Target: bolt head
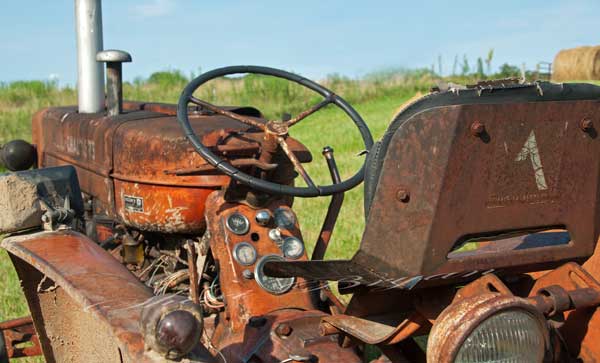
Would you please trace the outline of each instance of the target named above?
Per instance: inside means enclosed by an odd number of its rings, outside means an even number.
[[[583,131],[588,131],[592,129],[593,127],[593,123],[591,119],[587,118],[585,118],[580,122],[580,126]]]
[[[409,191],[404,189],[401,189],[397,191],[396,196],[397,200],[402,201],[400,202],[407,203],[410,199],[410,193]]]
[[[281,323],[276,327],[275,331],[278,336],[289,336],[292,332],[293,329],[292,328],[289,324],[285,323]]]
[[[253,279],[254,277],[254,273],[252,271],[245,269],[242,273],[244,278],[247,279]]]
[[[485,125],[482,123],[478,121],[476,121],[472,123],[470,127],[470,131],[473,136],[479,136],[485,132]]]

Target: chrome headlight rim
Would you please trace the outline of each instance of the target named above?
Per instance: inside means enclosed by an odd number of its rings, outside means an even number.
[[[545,317],[534,305],[522,298],[510,295],[504,295],[496,293],[484,293],[448,306],[440,315],[433,326],[428,339],[427,362],[453,363],[468,337],[472,335],[479,326],[487,320],[500,313],[510,311],[521,311],[532,316],[539,326],[539,330],[543,335],[542,339],[544,344],[540,347],[542,356],[547,352],[550,346],[550,332]]]

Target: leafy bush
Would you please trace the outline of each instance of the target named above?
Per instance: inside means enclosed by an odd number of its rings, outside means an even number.
[[[181,71],[177,70],[171,70],[169,71],[161,71],[152,73],[146,82],[152,84],[159,85],[165,87],[170,87],[178,85],[184,85],[190,81]]]

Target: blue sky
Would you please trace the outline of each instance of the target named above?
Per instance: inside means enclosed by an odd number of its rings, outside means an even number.
[[[387,67],[430,67],[441,54],[444,74],[450,72],[455,56],[466,54],[473,66],[478,56],[484,57],[490,48],[495,49],[494,68],[505,62],[534,68],[537,61],[551,61],[558,50],[581,45],[600,44],[600,0],[544,1],[404,1],[304,0],[300,1],[166,0],[103,0],[104,48],[124,49],[132,54],[134,62],[124,66],[125,78],[130,80],[137,76],[145,77],[157,70],[179,69],[187,73],[235,64],[256,64],[284,68],[316,79],[335,72],[354,77]],[[73,0],[4,0],[0,8],[0,82],[27,79],[47,79],[53,75],[63,84],[74,84],[76,75],[76,67]]]

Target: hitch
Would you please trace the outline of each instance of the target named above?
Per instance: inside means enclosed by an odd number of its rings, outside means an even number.
[[[23,317],[3,322],[0,322],[0,363],[8,363],[9,359],[17,358],[38,356],[42,354],[38,337],[35,331],[31,317]]]

